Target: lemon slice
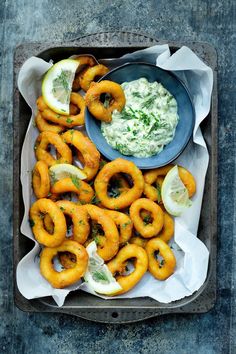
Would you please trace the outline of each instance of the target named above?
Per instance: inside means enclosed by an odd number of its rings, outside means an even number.
[[[95,240],[88,245],[86,249],[88,253],[89,257],[89,261],[88,268],[84,276],[84,278],[88,285],[90,287],[96,292],[100,294],[107,295],[112,295],[119,291],[123,289],[113,276],[108,268],[104,263],[103,259],[97,255],[96,250],[97,252],[97,248]]]
[[[174,166],[166,175],[162,185],[161,192],[162,199],[164,206],[168,213],[174,216],[180,216],[184,210],[192,205],[192,203],[189,198],[188,191],[187,189],[181,180],[179,176],[178,170],[178,166]]]
[[[57,164],[52,166],[49,168],[49,172],[51,179],[53,185],[57,180],[59,180],[68,177],[69,177],[73,178],[77,180],[78,179],[82,180],[87,178],[87,175],[81,170],[77,167],[74,166],[70,164]]]
[[[51,109],[57,113],[64,115],[69,115],[70,94],[71,94],[73,80],[79,63],[78,61],[70,59],[65,59],[53,65],[47,72],[44,77],[42,84],[42,92],[43,98],[45,102]]]

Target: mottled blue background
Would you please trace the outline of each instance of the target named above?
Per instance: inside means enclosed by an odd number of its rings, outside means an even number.
[[[0,78],[0,150],[0,203],[1,217],[0,234],[1,240],[0,249],[1,253],[0,264],[1,275],[0,280],[0,322],[0,353],[119,353],[155,353],[182,354],[235,353],[235,287],[235,246],[232,241],[235,234],[235,121],[235,35],[236,31],[235,1],[198,0],[186,1],[181,0],[169,1],[165,0],[153,1],[89,0],[85,1],[21,0],[0,0],[1,51],[0,56],[1,69]],[[14,306],[13,299],[12,268],[12,186],[14,182],[12,176],[12,136],[13,52],[16,45],[26,42],[68,40],[90,33],[115,30],[140,31],[158,39],[182,41],[207,41],[217,49],[218,55],[219,128],[219,191],[218,273],[217,302],[215,308],[205,315],[177,315],[165,316],[129,325],[112,325],[98,324],[65,315],[23,313]]]

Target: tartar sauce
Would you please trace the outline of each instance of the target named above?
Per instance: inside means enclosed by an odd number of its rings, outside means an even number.
[[[129,82],[125,82],[121,85],[124,91],[126,99],[126,104],[122,112],[114,111],[112,115],[112,122],[108,123],[102,122],[101,127],[102,133],[108,144],[119,151],[124,155],[129,155],[137,157],[147,157],[152,156],[162,151],[164,146],[171,142],[174,137],[177,124],[179,118],[177,112],[177,103],[174,97],[160,83],[154,82],[148,82],[146,78],[142,78]]]

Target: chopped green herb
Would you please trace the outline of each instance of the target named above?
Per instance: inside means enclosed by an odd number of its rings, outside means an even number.
[[[72,176],[70,177],[72,182],[78,190],[79,188],[80,190],[80,182],[79,178],[75,176]]]
[[[110,189],[109,189],[108,193],[109,197],[114,198],[116,198],[120,196],[120,192],[118,188],[112,188]]]
[[[155,96],[151,96],[150,98],[143,103],[142,108],[150,108],[153,104],[155,101],[157,97]]]
[[[71,72],[70,71],[62,70],[61,71],[60,75],[57,76],[53,81],[53,87],[52,92],[56,94],[56,93],[61,91],[61,87],[63,87],[66,92],[70,92],[68,82],[70,78],[71,74]],[[68,99],[68,97],[65,98]],[[68,101],[64,102],[65,103]],[[63,109],[62,111],[64,111]]]
[[[65,211],[65,208],[61,206],[60,209],[61,211]]]
[[[91,204],[95,204],[96,205],[100,203],[100,200],[96,195],[95,193],[91,201]]]
[[[131,224],[131,221],[129,221],[127,222],[123,224],[122,224],[121,228],[122,226],[122,229],[126,228],[127,226]]]
[[[138,111],[138,119],[143,122],[144,125],[150,125],[150,121],[151,121],[150,115],[149,115],[142,111]]]
[[[142,98],[142,95],[137,91],[136,91],[132,93],[133,96],[138,98]]]
[[[152,126],[151,127],[148,133],[149,134],[153,131],[154,131],[161,127],[161,122],[160,124],[159,120],[156,120]]]
[[[73,123],[73,120],[71,118],[67,118],[66,121],[68,123]]]
[[[98,245],[100,244],[100,240],[99,236],[96,236],[93,238],[97,246]]]
[[[128,120],[134,119],[135,117],[135,116],[130,107],[127,108],[122,110],[121,115],[122,113],[122,118]]]
[[[120,151],[122,154],[122,151],[125,147],[123,144],[117,143],[116,144],[116,149]]]
[[[125,108],[127,109],[123,109],[122,114],[122,118],[128,120],[132,119],[136,119],[142,122],[143,124],[148,125],[149,125],[151,120],[150,115],[149,113],[149,115],[144,112],[140,110],[134,110],[130,107]]]
[[[101,225],[97,223],[94,223],[92,226],[91,234],[92,238],[96,238],[94,237],[101,235],[99,236],[104,236],[104,232]]]
[[[101,169],[106,165],[106,161],[102,160],[100,160],[99,165],[100,170]]]
[[[156,183],[157,196],[157,200],[159,204],[161,201],[161,185],[160,187],[159,183]]]
[[[165,263],[165,260],[164,259],[160,261],[159,264],[159,268],[162,268]]]
[[[151,223],[152,219],[150,215],[146,215],[143,219],[144,226],[145,225],[147,225]]]

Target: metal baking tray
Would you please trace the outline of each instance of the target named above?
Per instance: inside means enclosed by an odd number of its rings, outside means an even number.
[[[17,76],[20,68],[25,60],[31,56],[37,56],[47,60],[51,59],[57,61],[75,54],[91,54],[98,58],[112,58],[157,44],[169,43],[172,54],[183,45],[187,45],[208,65],[214,70],[214,84],[210,114],[201,125],[202,130],[210,155],[210,162],[206,178],[205,190],[198,232],[198,236],[205,244],[210,252],[210,258],[207,279],[200,289],[192,295],[183,299],[167,304],[160,303],[150,298],[104,300],[81,291],[71,292],[62,307],[57,307],[53,299],[49,297],[31,300],[25,299],[19,292],[16,285],[16,281],[14,277],[14,296],[16,306],[24,311],[33,312],[47,312],[64,313],[99,322],[116,323],[134,322],[165,314],[178,313],[203,313],[208,311],[214,306],[216,295],[216,256],[217,234],[217,80],[217,60],[216,51],[209,44],[194,42],[182,43],[166,41],[160,41],[143,34],[124,32],[103,32],[86,36],[64,43],[31,43],[23,44],[16,48],[14,59],[14,170],[14,254],[14,276],[15,277],[17,264],[32,248],[34,243],[20,233],[20,226],[24,211],[20,180],[20,157],[22,145],[31,114],[30,110],[17,88]]]

